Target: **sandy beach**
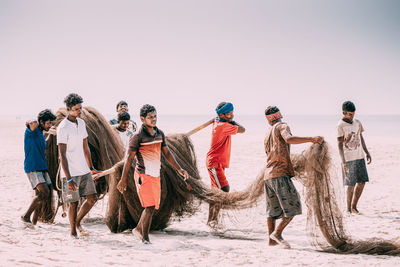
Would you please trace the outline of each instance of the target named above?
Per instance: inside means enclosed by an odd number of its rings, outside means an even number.
[[[0,132],[1,148],[0,159],[1,164],[0,175],[1,186],[0,203],[0,266],[150,266],[281,266],[400,266],[400,257],[365,255],[342,255],[321,252],[310,244],[306,231],[306,208],[303,204],[303,215],[297,216],[283,234],[292,247],[289,251],[278,247],[268,247],[266,239],[267,235],[265,201],[262,196],[258,205],[252,209],[237,211],[224,211],[223,230],[216,232],[205,226],[209,206],[203,203],[195,215],[188,218],[174,219],[164,231],[154,231],[150,233],[152,244],[145,245],[138,241],[129,233],[112,234],[103,222],[107,207],[107,197],[97,203],[84,222],[84,227],[90,232],[89,236],[74,240],[69,237],[69,224],[67,218],[62,218],[59,211],[54,224],[39,223],[33,227],[28,227],[18,218],[24,213],[30,202],[33,194],[23,168],[24,155],[23,146],[24,120],[0,120],[2,126]],[[400,204],[399,200],[400,146],[400,137],[386,137],[366,135],[366,141],[373,159],[372,164],[368,166],[370,181],[366,186],[359,204],[360,215],[345,215],[346,232],[355,239],[365,240],[371,238],[379,238],[400,241]],[[254,131],[249,131],[243,135],[233,137],[231,167],[226,171],[233,191],[240,191],[253,181],[265,162],[265,156],[262,143],[267,129]],[[205,157],[210,141],[210,129],[207,128],[192,137],[198,158],[198,167],[205,182],[209,183],[205,165]],[[330,132],[322,132],[331,146],[334,162],[338,166],[338,156],[334,133]],[[336,175],[337,191],[342,207],[344,188],[341,184],[341,177]],[[292,149],[296,154],[308,146],[302,145]],[[175,130],[171,125],[162,129],[168,134]],[[295,184],[302,197],[304,193],[302,186],[296,182]],[[185,125],[177,131],[189,126]],[[166,124],[160,123],[160,128]],[[339,168],[334,169],[339,174]]]

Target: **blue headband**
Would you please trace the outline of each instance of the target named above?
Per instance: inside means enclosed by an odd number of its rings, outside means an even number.
[[[216,110],[216,111],[218,115],[228,113],[233,111],[234,109],[233,104],[229,102],[225,104],[225,105],[218,109],[217,107]]]

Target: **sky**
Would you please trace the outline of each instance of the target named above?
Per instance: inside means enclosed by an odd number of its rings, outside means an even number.
[[[40,1],[0,0],[0,85],[1,95],[0,116],[35,115],[44,108],[50,108],[54,111],[64,106],[63,100],[67,94],[74,92],[82,96],[86,105],[93,106],[104,114],[114,114],[116,102],[126,100],[135,116],[142,105],[148,103],[156,106],[159,114],[213,114],[218,102],[229,101],[234,104],[236,114],[262,114],[268,105],[277,105],[285,114],[340,114],[342,101],[349,100],[355,102],[358,114],[400,114],[399,102],[400,96],[400,1],[376,0],[257,1],[253,0],[151,1],[70,1]]]

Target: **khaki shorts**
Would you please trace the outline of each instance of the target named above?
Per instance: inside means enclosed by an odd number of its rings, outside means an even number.
[[[301,214],[302,212],[301,204],[299,195],[296,189],[291,180],[290,176],[284,176],[265,180],[266,203],[267,205],[266,209],[267,213],[267,216],[273,218],[278,219],[282,217],[290,217]]]
[[[36,171],[32,172],[26,173],[31,184],[33,190],[35,190],[38,184],[45,183],[48,185],[50,185],[52,184],[48,173],[47,171]]]
[[[73,180],[77,185],[77,191],[74,192],[69,190],[68,184],[65,177],[62,178],[62,197],[64,202],[66,203],[79,201],[79,197],[83,197],[88,195],[97,194],[95,186],[91,173],[89,173],[84,175],[71,177]]]

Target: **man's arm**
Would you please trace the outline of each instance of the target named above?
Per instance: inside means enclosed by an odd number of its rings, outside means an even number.
[[[26,125],[32,132],[36,130],[38,126],[38,124],[37,120],[28,120],[26,123]]]
[[[187,172],[181,168],[177,162],[176,161],[174,157],[170,152],[167,146],[163,146],[162,149],[162,151],[168,162],[183,176],[185,180],[189,177]]]
[[[50,138],[52,135],[56,137],[57,133],[56,127],[54,126],[52,127],[51,127],[47,133],[47,136],[45,140],[46,140],[46,145],[48,145],[50,140]]]
[[[367,149],[364,138],[363,137],[362,133],[360,133],[361,140],[362,146],[364,150],[364,151],[366,154],[367,160],[367,164],[370,164],[372,162],[372,158],[371,158],[370,154]]]
[[[284,136],[286,142],[289,144],[299,144],[311,142],[312,143],[317,143],[322,144],[322,143],[324,140],[322,136],[310,137],[304,137],[292,136],[288,136],[285,138]]]
[[[83,141],[83,145],[84,155],[88,166],[91,171],[91,174],[95,174],[99,172],[100,171],[95,170],[92,163],[90,150],[88,145],[87,138],[84,138]]]
[[[338,137],[338,147],[339,153],[341,160],[342,166],[345,172],[348,172],[348,169],[346,164],[345,163],[344,150],[343,146],[344,140],[344,136],[340,136],[342,137]]]
[[[232,121],[231,124],[234,125],[238,126],[238,133],[244,133],[245,132],[245,128],[241,125],[235,121]]]
[[[122,194],[125,190],[126,192],[127,184],[127,177],[134,159],[136,155],[136,151],[134,151],[128,150],[128,155],[124,164],[121,179],[118,184],[117,187],[117,188]]]
[[[66,177],[66,180],[71,182],[69,182],[68,182],[68,186],[71,191],[76,191],[76,183],[73,181],[70,181],[71,176],[69,170],[68,161],[66,155],[67,144],[62,144],[61,142],[58,146],[60,154],[61,163],[60,163],[63,169],[64,173]]]

